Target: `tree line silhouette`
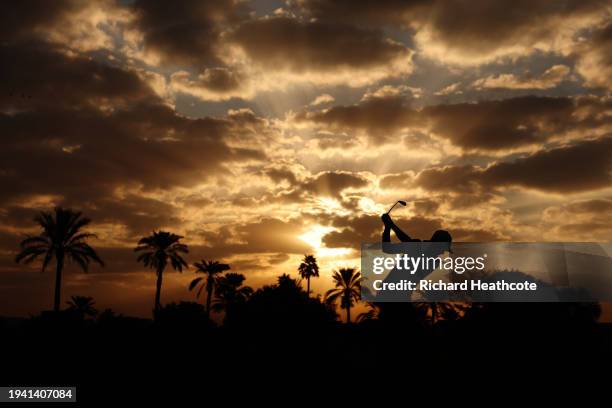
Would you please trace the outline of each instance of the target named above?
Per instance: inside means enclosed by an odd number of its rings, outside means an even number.
[[[95,234],[83,230],[92,220],[83,216],[82,212],[56,207],[53,212],[42,211],[33,220],[42,228],[39,235],[26,237],[20,244],[21,249],[14,261],[28,264],[42,258],[42,272],[46,270],[50,263],[55,260],[55,282],[53,312],[60,312],[62,276],[66,261],[72,261],[86,273],[92,261],[104,267],[104,262],[93,248],[87,243],[87,239],[96,238]],[[194,278],[187,288],[191,291],[196,290],[196,298],[200,298],[205,292],[205,315],[210,318],[211,311],[222,312],[244,303],[253,295],[254,291],[251,287],[244,285],[245,276],[238,273],[223,273],[231,269],[230,265],[211,260],[202,260],[193,264],[197,273],[205,276]],[[137,254],[136,260],[145,266],[154,270],[156,275],[156,288],[153,312],[156,317],[162,308],[161,295],[164,272],[168,266],[180,273],[189,266],[183,256],[189,252],[188,246],[180,241],[185,237],[166,231],[154,231],[151,235],[140,238],[134,250]],[[353,268],[340,268],[331,275],[336,286],[326,292],[324,298],[325,304],[329,306],[339,304],[340,308],[346,310],[346,322],[351,323],[350,310],[360,298],[361,274]],[[306,297],[310,296],[310,279],[319,277],[319,268],[315,256],[306,254],[298,268],[298,275],[307,282]],[[72,296],[68,310],[78,312],[82,317],[95,315],[91,297]],[[279,277],[279,285],[286,285],[290,281],[299,288],[300,283],[292,280],[287,274]]]
[[[277,291],[288,305],[298,299],[318,302],[329,312],[334,314],[336,306],[345,311],[347,324],[352,322],[351,310],[361,299],[361,289],[362,275],[354,268],[341,268],[332,272],[333,287],[325,292],[322,298],[311,298],[310,279],[319,277],[319,266],[314,255],[305,254],[297,269],[300,278],[306,280],[306,290],[301,289],[301,280],[293,279],[288,275],[279,276],[276,285],[268,285],[256,291],[245,283],[246,277],[240,273],[230,272],[230,265],[213,260],[201,260],[193,264],[196,274],[202,274],[190,282],[188,290],[194,292],[196,299],[205,298],[203,313],[208,320],[213,312],[224,312],[224,322],[239,320],[236,316],[241,313],[246,316],[246,304],[250,307],[263,299],[270,299],[270,293]],[[26,237],[20,244],[20,251],[15,258],[16,262],[30,263],[40,259],[42,271],[46,270],[51,263],[55,261],[55,280],[53,312],[60,312],[62,277],[66,261],[73,262],[86,273],[92,262],[104,266],[104,262],[87,241],[97,236],[84,230],[92,222],[79,211],[57,207],[52,211],[42,211],[33,219],[41,228],[40,234]],[[134,249],[137,261],[154,270],[156,275],[156,286],[153,311],[153,317],[157,318],[162,309],[161,296],[164,274],[168,266],[179,272],[190,267],[184,256],[190,252],[188,246],[180,241],[185,237],[166,231],[155,231],[150,235],[141,238]],[[377,320],[391,321],[409,316],[414,320],[425,322],[430,326],[463,318],[480,309],[494,310],[495,306],[470,305],[463,303],[436,302],[436,300],[400,305],[396,304],[366,303],[367,310],[356,317],[355,321],[361,323]],[[81,317],[94,316],[93,299],[74,295],[68,303],[68,311]],[[596,321],[601,309],[591,305],[589,318]],[[170,306],[178,310],[191,307],[184,304]],[[107,310],[106,317],[115,313]],[[279,302],[278,308],[287,307]]]

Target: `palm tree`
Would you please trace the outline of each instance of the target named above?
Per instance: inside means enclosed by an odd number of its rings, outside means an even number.
[[[307,280],[307,295],[310,296],[310,277],[319,277],[319,269],[316,258],[312,255],[304,255],[303,261],[299,266],[298,270],[300,277]]]
[[[27,264],[42,256],[42,271],[44,272],[51,261],[55,258],[56,266],[56,273],[53,311],[59,312],[60,308],[62,274],[66,260],[75,262],[83,271],[87,272],[89,263],[93,261],[103,266],[104,264],[93,248],[86,243],[86,239],[95,237],[95,235],[81,230],[92,221],[82,216],[81,212],[56,207],[53,212],[41,212],[33,219],[43,229],[39,235],[26,238],[20,244],[21,250],[14,260],[18,263],[22,261]]]
[[[357,317],[356,321],[359,322],[369,321],[374,320],[377,318],[380,311],[379,307],[376,303],[372,302],[367,302],[368,310],[368,311],[360,313]]]
[[[439,319],[441,318],[445,320],[453,320],[457,318],[463,310],[463,307],[459,304],[452,303],[448,302],[418,302],[414,304],[418,310],[422,311],[424,316],[430,316],[430,323],[432,326],[436,324]]]
[[[215,301],[212,306],[212,309],[216,311],[226,311],[236,305],[246,302],[253,293],[253,289],[248,286],[242,286],[246,276],[236,273],[228,273],[225,275],[218,278],[215,293]]]
[[[347,323],[350,323],[350,308],[354,305],[354,301],[359,301],[361,297],[361,281],[363,276],[353,268],[342,268],[333,273],[332,277],[335,284],[335,288],[328,290],[324,296],[326,303],[333,305],[340,299],[340,307],[347,310]]]
[[[199,263],[195,263],[196,273],[203,273],[207,275],[206,278],[202,277],[195,278],[189,285],[189,291],[193,290],[200,282],[204,281],[204,284],[201,285],[195,297],[199,297],[205,287],[207,295],[206,304],[206,313],[208,317],[210,317],[211,303],[215,286],[220,274],[225,271],[230,269],[230,265],[220,263],[217,261],[207,261],[203,260]]]
[[[304,293],[304,292],[301,286],[301,279],[295,279],[291,278],[289,274],[283,274],[277,278],[277,287],[289,291],[299,293]]]
[[[77,313],[82,319],[86,316],[92,317],[96,316],[98,312],[94,307],[95,303],[92,297],[82,296],[72,296],[70,301],[66,302],[69,305],[68,310]]]
[[[188,264],[181,256],[182,253],[188,253],[188,246],[179,242],[184,237],[165,231],[154,231],[152,235],[141,238],[137,247],[133,250],[140,253],[136,261],[143,262],[145,267],[149,267],[156,270],[157,277],[156,290],[154,309],[154,314],[157,314],[161,307],[160,300],[163,273],[169,260],[173,269],[182,272],[183,267],[188,268]]]

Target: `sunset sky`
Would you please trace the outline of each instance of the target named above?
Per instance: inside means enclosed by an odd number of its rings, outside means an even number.
[[[294,275],[304,253],[314,253],[321,267],[321,277],[311,283],[316,294],[328,289],[333,268],[359,265],[359,245],[381,239],[380,215],[399,198],[409,202],[394,213],[395,220],[412,236],[427,239],[436,228],[449,229],[455,241],[611,241],[612,231],[612,1],[487,1],[313,0],[265,1],[59,1],[30,0],[0,4],[0,187],[0,315],[29,315],[52,306],[53,269],[42,275],[38,267],[13,263],[20,239],[38,232],[32,220],[37,211],[60,205],[83,210],[99,239],[90,241],[108,264],[85,274],[69,266],[62,294],[94,296],[98,308],[110,307],[121,313],[150,316],[156,276],[135,261],[133,250],[138,239],[158,228],[181,234],[191,250],[187,260],[215,259],[227,262],[255,288],[271,281],[282,272]],[[194,275],[193,268],[182,274],[170,272],[166,275],[161,301],[195,300],[186,287]]]

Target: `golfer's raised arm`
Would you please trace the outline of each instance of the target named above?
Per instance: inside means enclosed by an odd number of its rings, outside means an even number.
[[[383,252],[388,253],[402,253],[401,248],[397,248],[396,249],[397,245],[391,243],[390,232],[394,231],[399,240],[403,242],[407,242],[418,241],[413,239],[405,233],[393,222],[388,214],[384,214],[381,218],[384,224],[384,229],[382,235],[382,246]]]
[[[392,230],[400,241],[405,242],[412,242],[417,240],[412,239],[409,235],[404,232],[393,222],[391,218],[388,214],[384,214],[381,218],[385,226],[382,237],[382,242],[390,242],[390,231]]]

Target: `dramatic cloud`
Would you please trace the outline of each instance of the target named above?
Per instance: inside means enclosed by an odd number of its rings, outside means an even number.
[[[315,21],[303,21],[287,17],[275,17],[248,21],[242,24],[231,33],[229,38],[239,46],[251,61],[267,70],[280,71],[301,76],[311,81],[332,83],[340,79],[355,84],[362,84],[383,78],[409,73],[412,68],[412,51],[402,44],[385,37],[380,30],[364,29],[349,25],[339,24],[331,24]]]
[[[503,2],[475,1],[458,0],[450,2],[436,2],[425,16],[416,37],[420,50],[426,55],[444,61],[462,65],[489,62],[501,57],[527,55],[537,51],[566,52],[572,41],[575,34],[597,21],[603,20],[606,13],[606,1],[582,1],[578,0],[559,3],[544,1],[523,1],[513,2],[511,6]]]
[[[552,225],[554,230],[560,235],[574,241],[582,240],[589,241],[598,240],[605,241],[609,241],[609,237],[612,232],[612,199],[608,197],[572,202],[556,206],[548,207],[543,212],[543,221],[548,224]]]
[[[2,200],[6,217],[3,225],[18,228],[29,224],[35,208],[46,208],[59,204],[78,207],[98,221],[98,231],[107,244],[120,244],[153,229],[180,223],[179,211],[171,202],[150,196],[177,189],[193,187],[225,171],[232,162],[258,162],[266,157],[261,151],[251,148],[234,146],[236,137],[243,140],[263,123],[249,111],[231,111],[226,118],[188,118],[178,114],[161,100],[138,74],[79,56],[69,55],[38,43],[28,42],[28,45],[0,47],[0,57],[14,64],[4,64],[0,69],[0,130],[4,136],[4,147],[0,153],[1,166]],[[27,217],[15,217],[22,205],[30,209]]]
[[[35,0],[27,0],[18,2],[4,2],[0,7],[0,35],[3,40],[3,44],[41,40],[66,47],[72,50],[81,51],[89,51],[112,48],[114,42],[113,37],[117,25],[129,21],[128,13],[120,8],[113,0],[104,0],[93,2],[87,2],[72,0],[61,0],[50,2]]]
[[[485,184],[490,186],[503,185],[519,186],[553,192],[563,193],[585,191],[609,187],[612,183],[612,137],[604,137],[604,138],[576,143],[568,146],[538,152],[526,157],[517,159],[513,161],[497,163],[489,167],[482,176]]]
[[[480,79],[474,82],[472,86],[478,89],[490,88],[513,89],[546,89],[553,88],[568,78],[570,72],[570,68],[564,65],[560,64],[551,67],[544,72],[539,76],[535,77],[530,75],[519,76],[512,74],[500,74]]]
[[[469,165],[427,169],[419,173],[415,181],[417,185],[431,191],[439,191],[443,190],[469,193],[504,187],[514,186],[554,193],[571,193],[606,188],[612,184],[612,137],[578,142],[570,145],[547,150],[542,150],[527,156],[507,161],[497,162],[485,168]]]
[[[587,86],[611,89],[610,78],[612,78],[612,24],[609,24],[602,29],[595,32],[591,40],[584,40],[582,44],[578,47],[578,61],[576,65],[576,70],[585,78]]]
[[[413,186],[414,180],[414,172],[410,171],[405,173],[387,175],[381,178],[379,182],[379,186],[384,189],[404,189]]]
[[[34,31],[53,27],[57,21],[78,8],[78,3],[70,0],[62,0],[50,3],[43,1],[33,1],[9,2],[3,3],[1,7],[2,23],[0,30],[0,35],[5,42],[8,39],[21,39],[31,37]]]
[[[305,12],[309,14],[314,18],[326,21],[337,21],[356,24],[367,24],[384,25],[388,24],[403,25],[408,23],[416,16],[419,11],[423,11],[428,7],[430,2],[421,0],[408,1],[398,0],[362,1],[346,0],[298,0],[294,2],[297,9]]]
[[[356,189],[366,187],[368,183],[367,179],[359,175],[353,174],[346,172],[324,172],[317,175],[312,179],[305,182],[301,187],[303,190],[314,193],[318,195],[331,196],[336,196],[345,190],[351,188]]]
[[[421,123],[419,113],[410,107],[409,101],[402,97],[391,96],[380,98],[376,97],[366,98],[357,104],[348,106],[335,106],[321,111],[309,112],[303,112],[296,117],[296,121],[309,121],[333,130],[349,130],[363,132],[377,140],[385,140],[392,137],[401,130],[412,126],[417,126]]]
[[[574,111],[574,104],[572,100],[567,98],[534,97],[529,96],[495,101],[484,101],[476,103],[467,103],[431,106],[424,109],[423,114],[430,122],[431,129],[433,133],[449,140],[455,145],[468,149],[492,150],[510,148],[539,143],[544,141],[571,124],[572,120],[571,116]]]
[[[352,131],[364,133],[376,141],[386,141],[406,130],[427,130],[436,136],[448,140],[453,144],[467,150],[492,151],[539,144],[574,129],[609,128],[609,121],[606,116],[610,109],[608,99],[588,98],[577,99],[529,96],[472,103],[446,104],[430,106],[417,110],[410,107],[410,101],[402,97],[391,96],[366,98],[357,104],[349,106],[336,106],[321,111],[303,112],[296,117],[296,121],[307,121],[331,130]]]
[[[96,62],[92,59],[79,56],[68,55],[43,43],[29,42],[25,45],[15,46],[0,45],[0,59],[12,62],[0,65],[0,77],[4,79],[0,83],[0,107],[14,110],[55,109],[61,106],[69,108],[87,107],[112,110],[129,104],[154,101],[159,102],[152,89],[134,73]],[[39,81],[41,75],[48,79],[43,82]]]
[[[144,53],[152,54],[163,62],[172,65],[180,64],[201,69],[211,64],[218,65],[222,62],[219,57],[220,49],[219,39],[224,26],[242,21],[248,16],[248,9],[245,2],[236,0],[206,1],[190,0],[177,3],[171,3],[156,0],[152,1],[137,1],[131,6],[136,17],[134,25],[144,42]]]
[[[222,101],[235,97],[248,98],[253,96],[253,89],[244,77],[238,73],[226,68],[207,68],[202,74],[198,75],[196,79],[191,79],[191,75],[185,71],[174,72],[171,76],[170,87],[173,92],[188,94],[199,98],[203,100]]]
[[[528,55],[536,51],[567,53],[573,43],[574,37],[582,30],[610,17],[609,3],[605,0],[550,2],[545,0],[504,2],[455,0],[451,1],[402,1],[392,0],[355,2],[351,1],[299,0],[298,8],[323,21],[339,21],[367,25],[392,25],[401,27],[415,32],[415,39],[420,52],[424,55],[448,63],[463,65],[479,64],[494,61],[502,57]]]

